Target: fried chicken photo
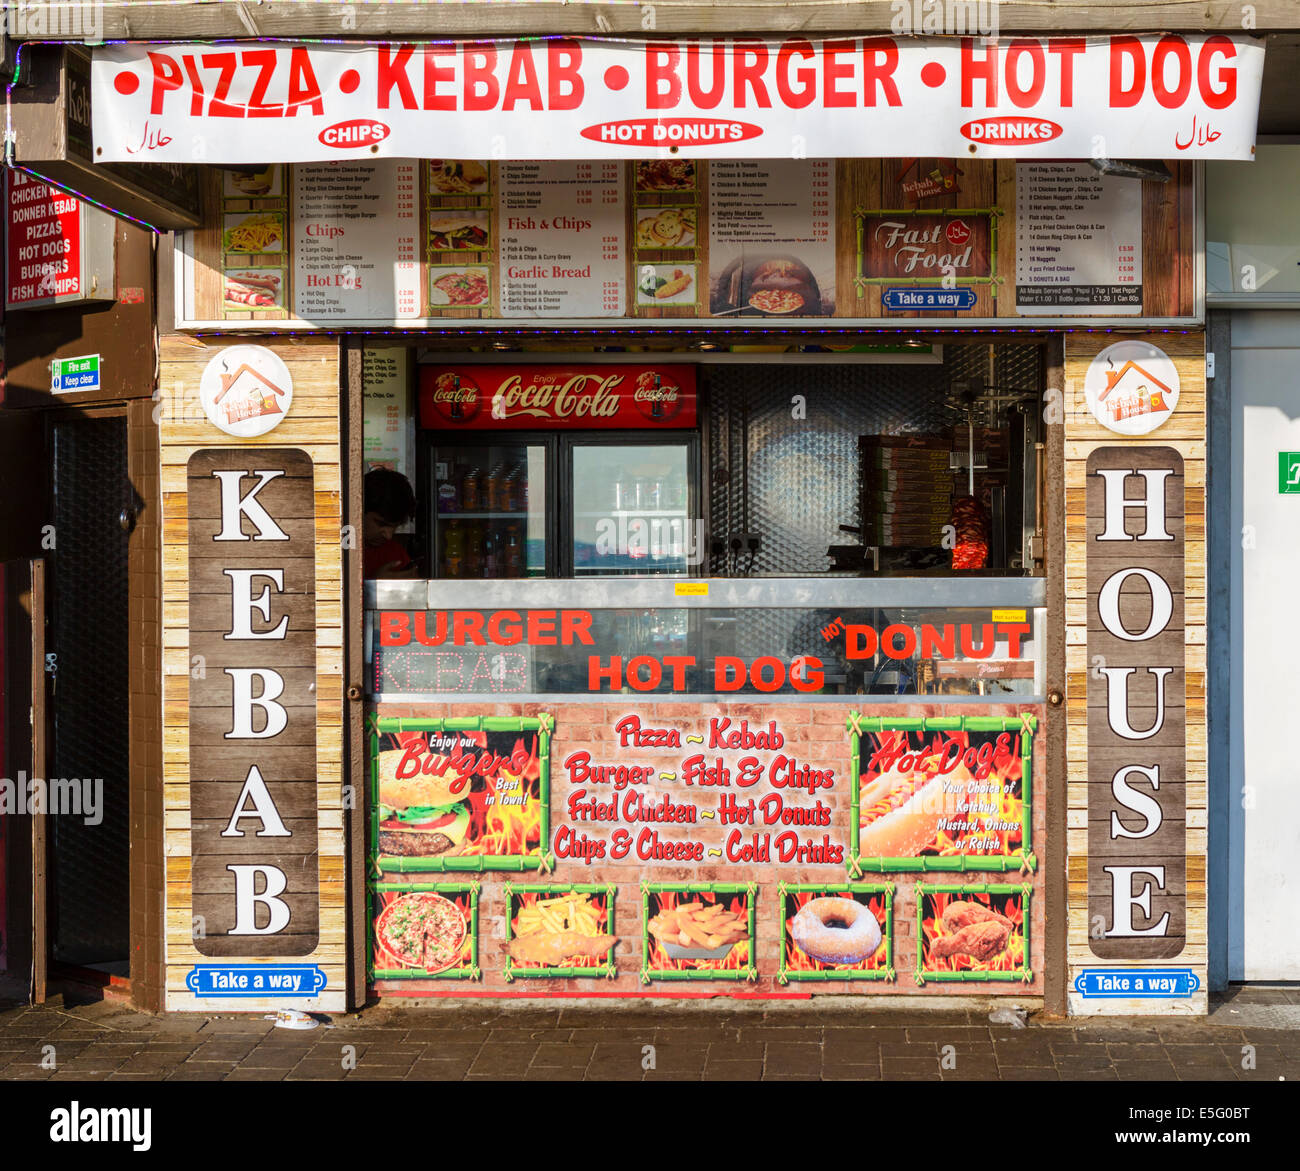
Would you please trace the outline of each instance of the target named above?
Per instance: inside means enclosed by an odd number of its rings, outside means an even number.
[[[1005,950],[1010,934],[1010,921],[998,922],[995,918],[983,921],[971,923],[952,934],[940,937],[931,945],[929,953],[932,958],[943,958],[955,955],[967,956],[979,962],[984,962]]]
[[[944,910],[942,918],[945,930],[950,933],[954,933],[974,923],[993,921],[1004,925],[1009,929],[1014,926],[1011,920],[980,903],[958,900],[949,903]]]

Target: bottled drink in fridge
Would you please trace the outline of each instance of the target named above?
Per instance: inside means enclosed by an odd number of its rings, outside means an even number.
[[[483,549],[483,536],[481,522],[469,522],[465,540],[464,564],[465,570],[465,576],[473,578],[481,576]]]
[[[466,512],[479,511],[483,506],[481,495],[482,478],[480,469],[476,466],[472,466],[466,472],[463,478],[461,488],[461,508]]]
[[[464,534],[460,527],[460,521],[451,521],[446,533],[444,545],[444,576],[451,578],[457,578],[463,576],[465,543]]]
[[[482,565],[482,577],[490,579],[498,577],[500,573],[500,560],[499,553],[501,538],[499,534],[494,534],[489,526],[486,531],[483,538]]]
[[[523,550],[517,525],[510,525],[507,530],[505,542],[504,557],[504,577],[520,577],[523,573]]]

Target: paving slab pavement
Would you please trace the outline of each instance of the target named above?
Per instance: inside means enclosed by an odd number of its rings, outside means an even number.
[[[1187,1080],[1259,1081],[1300,1080],[1300,989],[1240,989],[1215,1001],[1209,1018],[1044,1019],[1034,1015],[1023,1028],[990,1024],[985,1008],[893,1010],[847,998],[835,1003],[666,1002],[624,1011],[615,1005],[441,1000],[435,1004],[383,1003],[329,1019],[312,1031],[283,1031],[261,1016],[179,1014],[152,1016],[112,1002],[75,1003],[59,999],[38,1008],[0,1001],[0,1080],[281,1080],[396,1079],[416,1081],[733,1080]]]

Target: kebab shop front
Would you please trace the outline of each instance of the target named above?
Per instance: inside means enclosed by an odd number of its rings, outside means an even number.
[[[582,108],[531,116],[471,106],[436,123],[404,98],[415,47],[301,45],[259,50],[321,91],[283,131],[278,162],[208,110],[192,46],[112,46],[95,54],[96,150],[130,154],[145,116],[174,143],[207,136],[206,223],[175,238],[176,325],[161,341],[169,1007],[344,1007],[373,996],[802,997],[814,994],[1007,997],[1078,1013],[1205,1011],[1204,355],[1198,159],[1250,155],[1262,49],[1247,37],[1072,39],[1053,50],[1076,86],[1003,92],[971,43],[853,42],[881,89],[879,157],[838,157],[859,141],[837,106],[799,115],[809,158],[787,150],[790,108],[731,110],[756,132],[732,145],[658,147],[582,132]],[[661,43],[551,42],[549,61],[596,87],[677,68]],[[378,84],[389,131],[340,163],[327,132]],[[420,158],[434,135],[444,155],[535,128],[536,159]],[[1051,145],[989,138],[1008,98],[1061,131]],[[1132,90],[1137,53],[1168,65],[1153,93]],[[1115,155],[1164,162],[1081,162],[1100,124]],[[798,42],[835,79],[846,43]],[[1167,88],[1185,48],[1203,91]],[[756,67],[753,47],[718,41],[718,60]],[[483,44],[445,50],[465,68],[486,69]],[[976,81],[945,98],[944,70]],[[1215,136],[1183,133],[1194,112]],[[492,62],[526,52],[501,42]]]

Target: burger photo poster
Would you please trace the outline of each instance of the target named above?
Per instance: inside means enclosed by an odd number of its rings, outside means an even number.
[[[916,984],[923,985],[928,981],[1016,981],[1031,982],[1029,906],[1033,888],[1026,884],[938,885],[916,884],[918,934]]]
[[[549,740],[554,717],[544,713],[536,717],[391,718],[375,720],[371,734],[370,849],[374,871],[404,873],[534,869],[543,862],[543,842],[549,841]]]
[[[850,874],[856,878],[866,871],[894,872],[962,870],[1033,871],[1038,863],[1032,851],[1032,756],[1037,717],[1023,713],[1015,717],[867,718],[851,712],[846,723],[851,735],[852,836],[850,846]]]
[[[895,981],[893,914],[894,884],[850,884],[832,887],[780,883],[778,889],[781,946],[778,982],[783,985],[793,981],[860,980]]]

